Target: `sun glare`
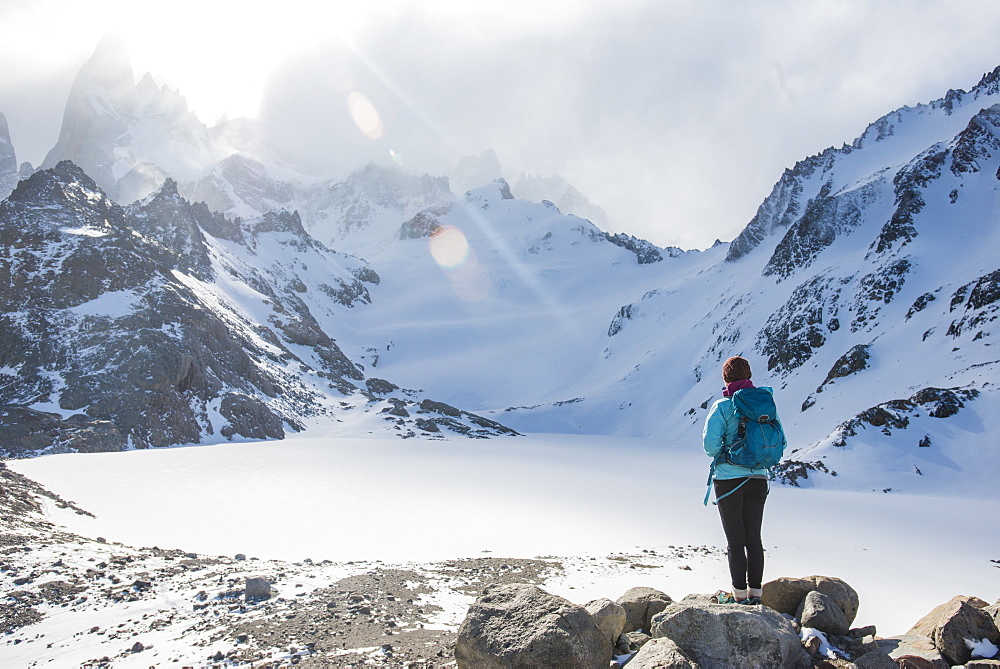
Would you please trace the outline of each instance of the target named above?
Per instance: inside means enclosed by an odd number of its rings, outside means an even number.
[[[435,261],[444,269],[454,269],[466,261],[469,254],[469,246],[465,236],[459,229],[448,225],[439,228],[430,238],[429,242],[430,252]]]
[[[381,118],[373,103],[363,94],[357,91],[353,91],[347,97],[347,104],[350,115],[360,131],[369,139],[376,140],[381,138],[384,130]]]

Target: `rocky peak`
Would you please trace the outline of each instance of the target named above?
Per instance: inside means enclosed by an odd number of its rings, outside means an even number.
[[[131,94],[134,84],[134,76],[127,42],[122,35],[106,34],[101,39],[91,57],[78,74],[74,87],[88,88],[112,95],[116,93]]]
[[[157,188],[165,176],[190,178],[190,173],[200,173],[217,159],[207,128],[188,109],[186,101],[180,94],[165,87],[159,88],[148,74],[136,85],[126,44],[121,38],[107,37],[101,41],[91,58],[78,74],[70,91],[58,140],[43,162],[43,167],[50,167],[62,160],[72,160],[97,182],[113,199],[124,202],[143,197]],[[174,141],[164,143],[154,139],[160,131]]]
[[[998,66],[992,71],[984,74],[982,78],[971,91],[976,97],[983,95],[994,95],[1000,93],[1000,66]]]
[[[18,180],[18,171],[16,158],[13,146],[10,138],[8,125],[6,117],[0,112],[0,199],[4,198],[12,191]]]
[[[36,172],[18,184],[10,196],[12,201],[51,206],[76,203],[85,206],[91,205],[95,202],[103,202],[106,207],[111,204],[96,183],[81,169],[71,161],[62,161],[53,168]]]
[[[58,141],[43,161],[43,168],[53,166],[64,160],[71,160],[85,170],[106,192],[113,193],[116,181],[113,168],[117,158],[114,154],[114,147],[128,132],[128,121],[134,113],[136,105],[136,94],[132,69],[126,44],[119,38],[107,36],[101,40],[89,61],[81,68],[71,88]]]
[[[150,242],[158,243],[169,256],[171,268],[181,270],[207,280],[213,275],[205,241],[201,228],[207,218],[214,217],[204,206],[197,207],[180,197],[175,180],[167,178],[160,189],[142,201],[129,206],[127,210],[132,227]]]
[[[501,165],[494,151],[489,149],[476,156],[467,156],[460,159],[450,176],[450,181],[457,194],[462,194],[477,187],[491,183],[502,176]]]

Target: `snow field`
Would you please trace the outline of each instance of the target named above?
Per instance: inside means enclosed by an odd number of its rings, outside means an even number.
[[[53,520],[80,534],[138,546],[175,548],[206,555],[244,554],[262,559],[417,563],[461,557],[556,557],[568,567],[545,587],[580,604],[598,597],[616,598],[633,586],[656,587],[676,598],[728,587],[723,534],[715,508],[701,506],[708,461],[698,445],[661,444],[651,440],[590,436],[543,435],[485,440],[393,440],[339,436],[314,429],[279,442],[248,442],[117,453],[55,455],[9,462],[10,466],[98,516],[94,519],[50,508]],[[860,592],[861,606],[855,625],[875,624],[882,635],[901,634],[935,606],[960,593],[995,601],[998,597],[995,559],[1000,558],[1000,538],[983,523],[1000,515],[1000,502],[990,498],[975,500],[878,492],[801,489],[773,486],[765,517],[764,538],[768,556],[765,578],[819,574],[841,577]],[[443,619],[460,621],[469,602],[456,599]]]

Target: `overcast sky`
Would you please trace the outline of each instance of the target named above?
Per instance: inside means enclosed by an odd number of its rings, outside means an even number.
[[[179,89],[205,124],[213,125],[222,114],[265,118],[283,123],[302,145],[347,171],[364,161],[392,155],[410,171],[446,173],[460,157],[494,148],[507,178],[514,183],[520,173],[563,176],[608,213],[612,231],[624,231],[660,244],[699,248],[736,236],[785,169],[806,156],[852,141],[871,122],[892,110],[941,98],[949,88],[969,89],[1000,63],[1000,4],[994,0],[819,0],[572,0],[438,1],[386,0],[249,2],[101,0],[0,0],[0,109],[7,117],[18,159],[38,164],[55,142],[71,81],[105,32],[116,31],[127,37],[137,78],[149,70],[157,82]],[[350,122],[349,100],[362,127]]]

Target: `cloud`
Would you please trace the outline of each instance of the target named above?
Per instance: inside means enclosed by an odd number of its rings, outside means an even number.
[[[537,3],[520,0],[498,3],[386,0],[370,3],[312,3],[290,0],[280,6],[180,0],[147,17],[144,3],[44,1],[14,2],[0,11],[0,36],[20,40],[0,47],[0,70],[24,72],[0,82],[0,98],[19,154],[44,153],[54,141],[70,80],[110,22],[124,27],[130,37],[137,74],[150,68],[157,82],[177,87],[209,125],[221,112],[258,114],[274,126],[281,142],[314,166],[343,175],[367,161],[393,159],[412,170],[443,174],[461,158],[493,147],[509,179],[521,173],[561,174],[609,214],[612,228],[662,243],[698,248],[737,235],[786,168],[807,156],[853,140],[871,122],[894,109],[942,97],[949,88],[969,88],[1000,62],[994,39],[1000,26],[1000,6],[990,0],[888,2],[875,0],[758,1],[714,0]]]

